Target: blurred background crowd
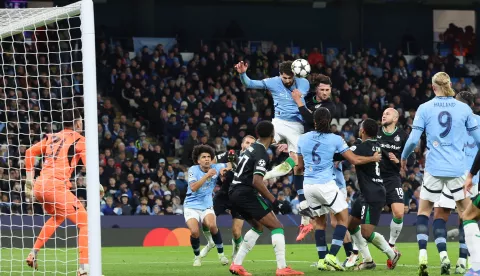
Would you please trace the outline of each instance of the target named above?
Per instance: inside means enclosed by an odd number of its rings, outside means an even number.
[[[362,49],[350,53],[344,49],[329,48],[324,53],[317,48],[301,49],[296,53],[289,47],[280,47],[274,44],[266,51],[252,49],[225,42],[214,45],[203,44],[190,61],[184,61],[177,44],[168,51],[161,43],[153,50],[146,47],[132,58],[121,43],[98,42],[97,47],[98,118],[100,176],[99,181],[104,188],[101,211],[103,215],[181,215],[187,189],[186,172],[192,164],[191,153],[194,145],[209,144],[219,153],[239,148],[244,136],[253,135],[256,124],[263,120],[271,120],[274,108],[270,91],[246,89],[241,82],[233,64],[243,60],[249,64],[248,74],[253,80],[277,76],[280,62],[302,58],[308,60],[312,67],[312,74],[323,74],[329,76],[333,82],[332,99],[336,106],[331,127],[333,132],[343,136],[350,145],[358,135],[358,127],[362,120],[370,118],[380,121],[384,109],[392,107],[398,110],[400,115],[399,126],[409,133],[418,106],[434,97],[430,80],[437,71],[444,71],[451,75],[455,91],[470,90],[477,94],[475,86],[480,70],[471,57],[474,47],[466,51],[464,65],[454,54],[456,42],[460,36],[466,46],[476,35],[468,28],[463,31],[450,29],[445,32],[445,41],[451,42],[452,52],[442,57],[438,52],[426,56],[422,51],[408,63],[401,49]],[[70,44],[61,44],[62,32],[55,30],[40,30],[39,35],[49,35],[49,44],[40,39],[31,44],[2,43],[1,64],[12,64],[3,67],[0,82],[0,194],[1,213],[24,214],[43,213],[40,204],[26,204],[23,194],[23,158],[26,146],[39,141],[45,133],[50,133],[58,129],[61,116],[57,109],[83,107],[83,79],[78,67],[57,65],[75,59],[75,55],[42,55],[46,48],[66,50],[75,53]],[[423,174],[425,147],[421,144],[415,151],[415,160],[409,164],[408,172],[402,172],[406,213],[416,211]],[[268,180],[269,190],[281,201],[290,202],[293,214],[297,212],[298,201],[291,174],[281,178]],[[357,196],[357,181],[354,167],[345,161],[343,167],[350,201]],[[85,205],[85,169],[79,169],[72,180],[73,190]],[[288,155],[273,148],[268,150],[270,168],[282,162]],[[480,113],[480,98],[476,98],[475,112]],[[42,166],[40,158],[37,162],[37,173]],[[316,84],[311,83],[311,92]]]

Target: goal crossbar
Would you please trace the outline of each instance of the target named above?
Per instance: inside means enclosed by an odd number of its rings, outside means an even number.
[[[54,22],[76,16],[80,14],[82,1],[81,1],[62,7],[40,8],[16,9],[0,9],[0,39],[21,33],[26,30],[32,30],[36,28],[41,27]]]

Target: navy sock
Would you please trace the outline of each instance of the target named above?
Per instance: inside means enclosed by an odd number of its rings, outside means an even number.
[[[337,225],[335,228],[333,235],[332,244],[330,250],[330,254],[336,256],[341,247],[342,247],[344,238],[346,233],[347,229],[345,226],[341,225]]]
[[[216,234],[212,234],[212,238],[217,248],[217,252],[219,253],[223,253],[224,249],[223,248],[223,244],[221,234],[222,233],[218,230]]]
[[[429,227],[428,222],[429,224],[429,219],[427,216],[423,215],[418,215],[417,218],[416,231],[417,229],[417,240],[419,247],[419,249],[426,249],[427,247],[428,238],[429,232]]]
[[[447,246],[446,243],[446,222],[442,219],[435,219],[433,223],[433,229],[435,241],[437,248],[438,252],[446,251]]]
[[[192,236],[190,237],[191,245],[192,246],[195,256],[199,256],[200,252],[200,238],[195,238]]]
[[[353,251],[353,246],[352,242],[347,242],[349,243],[344,243],[343,245],[345,252],[346,256],[349,257],[352,253],[354,250]]]
[[[326,237],[325,230],[316,230],[315,232],[315,236],[316,246],[318,254],[319,259],[324,259],[328,251],[328,248],[326,242]]]
[[[303,189],[304,176],[302,175],[294,175],[293,178],[293,184],[297,192],[299,199],[300,203],[301,202],[305,200]]]
[[[467,258],[469,254],[468,249],[465,242],[465,235],[463,227],[463,222],[464,221],[460,220],[459,229],[459,258]]]

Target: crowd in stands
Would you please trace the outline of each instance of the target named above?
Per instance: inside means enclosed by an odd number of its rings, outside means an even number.
[[[430,80],[437,71],[445,71],[455,80],[454,87],[456,91],[473,88],[480,70],[470,59],[464,66],[452,55],[445,57],[434,54],[425,59],[420,55],[408,63],[402,51],[390,52],[381,48],[375,56],[368,49],[349,53],[345,50],[328,49],[325,54],[314,48],[293,53],[291,48],[280,48],[275,45],[265,52],[221,44],[217,46],[203,45],[189,61],[184,61],[178,47],[166,49],[160,44],[153,50],[146,47],[132,59],[121,44],[110,45],[101,41],[97,46],[98,115],[100,182],[104,189],[102,200],[102,215],[179,215],[183,213],[182,203],[187,191],[186,171],[192,165],[191,154],[194,145],[209,144],[219,153],[232,149],[239,149],[243,137],[254,134],[255,126],[260,120],[272,120],[274,110],[270,91],[245,89],[233,65],[242,59],[249,64],[248,74],[252,80],[278,76],[280,62],[301,58],[307,59],[312,67],[312,74],[325,74],[333,81],[332,99],[336,105],[332,131],[344,137],[350,145],[358,134],[359,121],[370,118],[380,121],[384,108],[395,107],[400,113],[399,126],[409,132],[418,106],[434,97]],[[53,58],[35,54],[41,43],[33,44],[22,50],[28,54],[12,55],[2,51],[3,76],[0,80],[0,141],[1,147],[0,164],[1,213],[43,213],[39,204],[25,204],[22,194],[23,176],[22,158],[27,146],[39,141],[42,135],[56,130],[61,119],[55,110],[83,107],[82,75],[74,68],[51,65]],[[405,203],[405,212],[415,212],[423,175],[424,147],[420,145],[415,152],[416,158],[402,174]],[[299,203],[292,182],[292,175],[268,180],[268,188],[281,201],[290,202],[295,214]],[[357,190],[355,168],[345,161],[344,172],[350,199],[355,199]],[[86,198],[84,173],[84,169],[77,171],[73,179],[74,191],[85,205]],[[270,168],[282,162],[288,155],[273,148],[269,149]],[[480,99],[476,100],[475,112],[480,112]],[[350,118],[342,125],[338,125],[339,118]],[[64,47],[57,42],[49,47]],[[67,58],[60,55],[52,55],[58,59]],[[36,166],[41,168],[41,159]]]

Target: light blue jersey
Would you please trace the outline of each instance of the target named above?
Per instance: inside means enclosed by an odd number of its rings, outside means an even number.
[[[217,179],[221,170],[228,166],[224,163],[220,163],[216,164],[212,164],[211,167],[217,171],[216,175],[210,178],[196,191],[192,192],[190,185],[199,180],[207,173],[201,170],[199,165],[196,165],[189,168],[188,173],[188,185],[187,194],[184,203],[184,207],[193,209],[204,210],[213,206],[213,191],[216,185]]]
[[[465,170],[470,172],[470,169],[474,161],[476,155],[478,151],[478,147],[471,135],[469,132],[468,135],[465,136],[466,140],[464,145],[464,149],[466,158],[466,166]],[[479,173],[473,177],[472,181],[474,185],[477,185],[479,181]],[[474,115],[477,120],[477,122],[480,122],[480,116],[478,115]]]
[[[325,184],[335,179],[335,171],[333,159],[334,154],[337,153],[342,154],[347,151],[349,147],[341,136],[331,133],[325,134],[315,131],[311,131],[302,135],[301,135],[298,141],[298,147],[297,154],[303,156],[304,164],[304,184]]]
[[[335,179],[336,183],[340,190],[346,188],[346,182],[343,173],[343,167],[342,162],[339,162],[338,167],[336,168],[334,168]]]
[[[310,89],[310,85],[307,79],[294,77],[294,84],[289,88],[285,87],[280,76],[258,80],[252,80],[244,73],[240,75],[242,83],[248,88],[253,89],[263,89],[271,91],[274,103],[274,111],[275,117],[286,121],[303,122],[303,120],[297,105],[290,94],[294,89],[298,89],[302,94],[304,98]],[[305,103],[303,97],[301,102]]]
[[[452,97],[436,97],[431,100],[423,104],[418,109],[413,124],[412,131],[406,144],[402,154],[402,159],[406,159],[411,154],[419,140],[422,133],[426,131],[428,153],[426,157],[426,161],[425,170],[433,176],[440,177],[459,177],[465,174],[464,166],[466,163],[464,149],[466,130],[470,133],[477,144],[480,143],[480,130],[476,119],[470,107],[466,104],[456,100]]]

